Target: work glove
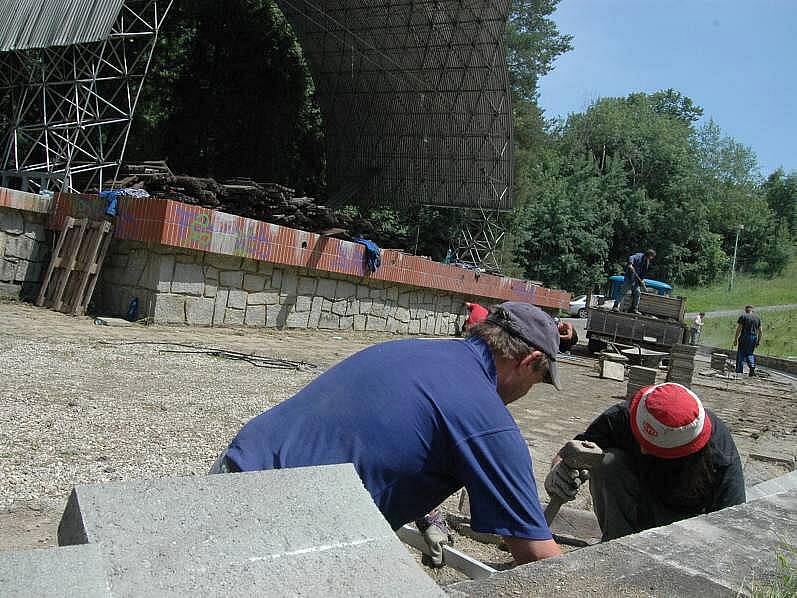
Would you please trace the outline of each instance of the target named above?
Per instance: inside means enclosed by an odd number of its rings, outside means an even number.
[[[449,545],[453,543],[453,536],[450,530],[447,526],[441,514],[436,510],[420,519],[415,521],[416,525],[423,536],[429,550],[429,554],[422,557],[422,562],[427,565],[436,568],[444,567],[443,556],[443,545]]]
[[[557,497],[565,502],[570,501],[575,499],[581,484],[590,478],[587,470],[579,470],[568,467],[562,460],[551,469],[546,478],[544,485],[549,497]]]

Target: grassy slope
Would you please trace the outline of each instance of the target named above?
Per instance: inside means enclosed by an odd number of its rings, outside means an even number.
[[[687,296],[687,311],[691,312],[730,309],[742,309],[747,303],[756,306],[791,304],[797,303],[797,257],[794,257],[780,277],[772,278],[756,277],[749,275],[740,275],[735,278],[733,290],[728,293],[728,281],[727,277],[722,281],[705,287],[683,288],[676,288],[674,294]]]
[[[763,340],[756,351],[757,354],[780,357],[797,358],[797,309],[758,313],[762,320]],[[736,327],[738,316],[713,318],[707,317],[705,323],[701,340],[701,344],[730,349]]]

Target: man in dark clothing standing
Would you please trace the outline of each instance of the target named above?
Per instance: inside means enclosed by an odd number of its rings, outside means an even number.
[[[644,253],[640,252],[630,256],[626,265],[624,276],[624,280],[619,297],[616,299],[612,308],[615,311],[619,310],[619,306],[626,293],[630,290],[632,294],[632,300],[628,310],[629,312],[639,314],[639,305],[641,297],[641,291],[645,289],[644,278],[650,268],[650,264],[657,254],[653,249],[648,249]]]
[[[589,471],[590,491],[604,540],[608,540],[745,502],[745,489],[740,458],[728,429],[718,417],[704,408],[699,398],[688,389],[672,382],[642,388],[628,404],[624,403],[610,407],[575,439],[593,442],[605,451],[604,463]],[[549,495],[572,501],[586,476],[556,459],[544,483]]]
[[[745,361],[748,365],[749,369],[749,376],[755,376],[755,361],[754,352],[756,347],[760,344],[762,337],[762,329],[760,317],[753,313],[753,305],[747,305],[743,314],[738,319],[733,343],[733,347],[738,345],[736,364],[736,373],[743,373],[743,368]]]

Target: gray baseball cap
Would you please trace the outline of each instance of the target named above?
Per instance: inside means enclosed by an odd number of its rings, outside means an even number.
[[[536,306],[521,302],[505,302],[493,307],[486,320],[499,326],[512,335],[544,353],[549,358],[549,371],[544,381],[554,386],[557,390],[561,390],[561,386],[557,358],[560,337],[557,326],[552,317]]]

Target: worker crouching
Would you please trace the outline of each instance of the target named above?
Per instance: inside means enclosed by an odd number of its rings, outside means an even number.
[[[727,427],[716,415],[705,409],[696,394],[681,385],[666,383],[640,389],[628,404],[618,404],[605,411],[576,439],[594,442],[606,453],[601,463],[589,471],[589,481],[594,510],[601,528],[603,540],[609,540],[745,502],[744,480],[739,455]],[[557,457],[544,483],[548,494],[564,500],[573,500],[585,474],[571,469]]]

